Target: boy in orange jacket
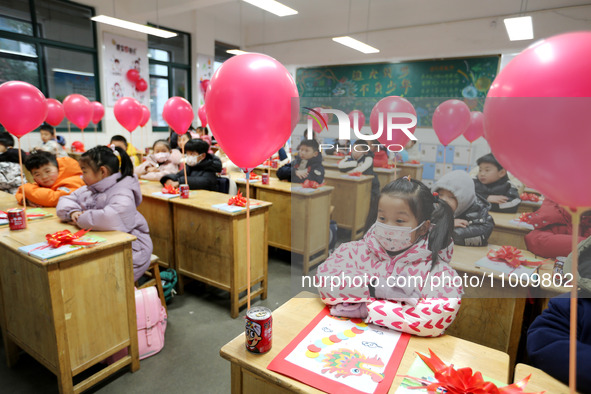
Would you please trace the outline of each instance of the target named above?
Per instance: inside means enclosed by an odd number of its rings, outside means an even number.
[[[85,184],[81,177],[82,173],[81,169],[77,161],[69,157],[57,157],[49,152],[37,151],[30,154],[25,161],[25,166],[33,176],[35,183],[27,183],[19,188],[15,196],[20,205],[23,203],[23,189],[24,187],[27,203],[32,206],[55,207],[58,201],[61,196],[68,195]]]

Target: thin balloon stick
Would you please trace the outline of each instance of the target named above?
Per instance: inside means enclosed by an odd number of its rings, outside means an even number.
[[[576,363],[577,341],[576,333],[577,331],[578,283],[578,244],[581,209],[578,209],[574,211],[571,210],[572,234],[572,275],[573,281],[571,289],[570,310],[570,329],[569,352],[569,385],[570,393],[572,394],[576,393]]]
[[[246,177],[246,243],[247,265],[247,312],[251,307],[251,271],[250,238],[250,191],[249,185],[251,170],[248,170]]]
[[[445,175],[446,173],[446,147],[444,144],[443,155],[443,166],[442,175]]]
[[[95,146],[98,146],[98,137],[97,126],[95,123],[94,127],[95,137]]]
[[[81,141],[84,146],[84,129],[81,129]]]
[[[25,215],[25,228],[27,225],[27,220],[26,211],[27,207],[26,205],[25,184],[25,180],[23,170],[22,154],[21,143],[21,137],[18,137],[18,142],[19,160],[20,166],[21,180],[23,199],[23,203]]]
[[[470,142],[469,152],[468,163],[468,171],[469,173],[472,167],[472,163],[471,162],[472,158],[472,154],[473,144],[474,143]]]
[[[184,144],[182,147],[182,151],[183,157],[185,160],[184,166],[183,166],[185,181],[184,183],[188,185],[187,172],[187,165],[185,153]]]
[[[71,145],[72,141],[71,136],[71,125],[70,121],[67,122],[68,130],[68,142],[70,145],[70,152],[71,150]]]
[[[394,157],[394,179],[397,179],[397,156],[395,152]]]

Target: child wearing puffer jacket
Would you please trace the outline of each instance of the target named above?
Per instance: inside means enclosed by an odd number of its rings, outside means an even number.
[[[152,181],[159,181],[164,176],[177,173],[179,170],[179,163],[181,162],[182,156],[178,150],[171,150],[169,143],[165,140],[157,140],[153,146],[153,153],[147,156],[146,160],[140,165],[135,168],[134,172],[139,178]]]
[[[453,214],[449,206],[435,195],[421,182],[405,177],[387,184],[379,195],[377,220],[362,240],[342,244],[318,269],[316,281],[320,295],[325,303],[331,306],[331,314],[337,316],[363,318],[368,322],[415,335],[428,337],[442,335],[453,321],[460,307],[462,290],[457,272],[448,265],[454,249],[451,234],[453,227]]]
[[[457,170],[446,174],[435,183],[431,188],[432,191],[437,193],[441,199],[447,202],[454,212],[454,221],[453,240],[455,245],[470,246],[484,246],[488,244],[488,240],[494,228],[494,219],[489,215],[490,203],[483,199],[477,196],[472,178],[465,171]]]

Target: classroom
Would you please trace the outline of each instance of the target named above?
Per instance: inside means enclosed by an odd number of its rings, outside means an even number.
[[[584,0],[448,0],[444,1],[360,0],[3,0],[0,11],[0,392],[13,393],[428,393],[591,393],[591,185],[589,181],[591,130],[587,115],[591,97],[591,3]]]

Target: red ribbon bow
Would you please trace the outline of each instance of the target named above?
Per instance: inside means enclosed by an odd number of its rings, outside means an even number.
[[[538,202],[540,201],[540,197],[537,194],[533,193],[522,193],[520,197],[521,200],[524,201]]]
[[[317,189],[325,185],[323,184],[325,183],[319,184],[318,182],[309,180],[305,180],[302,184],[303,189],[304,188],[308,188]]]
[[[409,389],[421,389],[426,390],[430,394],[442,393],[453,394],[463,394],[467,393],[478,394],[541,394],[539,393],[525,393],[523,390],[531,377],[530,375],[520,381],[504,387],[498,388],[493,382],[485,382],[480,372],[473,373],[472,368],[461,368],[457,370],[452,365],[448,366],[439,359],[437,355],[429,348],[430,357],[417,353],[425,363],[435,374],[436,382],[408,376],[403,377],[419,382],[424,385],[420,387],[409,387]]]
[[[86,230],[82,229],[75,233],[71,233],[69,230],[65,230],[59,231],[53,234],[47,234],[46,238],[48,245],[54,248],[57,248],[64,245],[92,245],[98,243],[95,241],[80,241],[78,240],[91,230]]]
[[[176,188],[174,187],[170,184],[168,184],[163,187],[161,191],[164,194],[179,194],[179,188]]]
[[[363,174],[360,172],[350,172],[352,173],[348,173],[348,175],[358,177],[359,177]]]
[[[519,216],[518,221],[525,223],[529,223],[529,221],[531,218],[531,213],[525,212]]]
[[[498,249],[492,249],[487,253],[487,257],[492,261],[503,262],[515,268],[516,268],[522,265],[526,266],[535,267],[540,266],[545,262],[530,261],[526,260],[522,254],[520,250],[512,246],[503,246]]]
[[[242,196],[241,191],[238,191],[238,192],[235,196],[231,197],[228,201],[228,205],[232,205],[241,207],[245,207],[246,205],[246,198]]]
[[[260,179],[260,175],[259,177],[256,173],[252,172],[251,172],[249,176],[249,180],[255,180]]]

